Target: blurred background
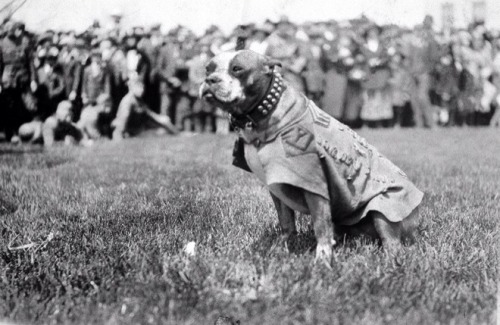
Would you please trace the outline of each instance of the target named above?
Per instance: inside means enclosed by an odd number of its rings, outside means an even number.
[[[238,24],[253,22],[263,22],[266,18],[275,20],[284,15],[297,22],[313,21],[334,19],[339,20],[350,19],[364,14],[379,24],[396,24],[410,27],[421,22],[424,15],[432,15],[438,27],[451,22],[458,27],[466,27],[472,20],[484,20],[488,28],[500,28],[500,4],[494,0],[384,0],[374,1],[366,0],[336,1],[314,0],[309,1],[297,0],[278,0],[274,1],[256,0],[233,1],[229,0],[208,0],[204,1],[188,0],[146,0],[138,2],[133,0],[110,0],[106,1],[94,0],[1,0],[0,4],[6,7],[2,14],[3,18],[15,10],[13,17],[25,21],[28,27],[35,30],[54,29],[74,29],[81,32],[95,20],[104,21],[112,13],[122,13],[124,27],[131,27],[138,24],[147,26],[153,23],[161,23],[165,31],[179,24],[186,25],[197,33],[202,33],[208,26],[217,22],[223,31],[228,32]]]
[[[400,0],[369,1],[283,0],[270,1],[190,0],[175,1],[89,0],[0,0],[1,35],[0,133],[4,141],[51,144],[59,142],[89,144],[98,139],[123,139],[149,129],[164,134],[212,132],[228,133],[233,130],[224,112],[199,100],[198,89],[205,76],[204,66],[211,57],[223,51],[238,49],[250,49],[283,62],[282,73],[289,84],[303,92],[329,114],[353,128],[367,127],[372,128],[482,126],[499,126],[500,119],[500,2],[493,0],[420,1]]]

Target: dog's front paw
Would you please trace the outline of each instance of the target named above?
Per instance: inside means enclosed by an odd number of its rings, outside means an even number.
[[[329,242],[319,242],[316,248],[315,264],[319,261],[330,269],[331,269],[331,263],[333,251],[333,246],[337,243],[333,239]]]

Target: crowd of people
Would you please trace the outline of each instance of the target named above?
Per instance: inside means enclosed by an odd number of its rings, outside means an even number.
[[[231,128],[223,112],[198,99],[198,90],[205,77],[205,65],[211,57],[221,52],[236,49],[250,49],[281,61],[283,78],[304,93],[329,114],[352,127],[415,127],[500,125],[500,33],[485,29],[484,24],[472,24],[469,28],[436,32],[430,15],[424,18],[423,23],[411,29],[393,25],[379,26],[365,17],[341,22],[333,21],[295,24],[284,17],[276,22],[268,20],[261,24],[239,25],[227,36],[216,26],[210,26],[201,37],[181,25],[163,34],[160,24],[127,30],[121,27],[121,16],[114,14],[112,28],[102,28],[97,21],[83,33],[49,30],[39,34],[27,31],[23,23],[9,20],[1,24],[0,59],[0,130],[8,141],[43,143],[48,146],[58,141],[84,144],[103,137],[119,140],[151,127],[173,134],[180,132],[229,132]]]

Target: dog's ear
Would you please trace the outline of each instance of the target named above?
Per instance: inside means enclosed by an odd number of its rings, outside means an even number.
[[[266,60],[264,64],[266,70],[266,74],[272,74],[275,67],[277,66],[281,68],[282,66],[281,62],[280,62],[277,60],[267,57],[266,56]]]

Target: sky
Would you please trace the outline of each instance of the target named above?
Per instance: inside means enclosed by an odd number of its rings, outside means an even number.
[[[103,25],[110,24],[109,15],[113,12],[121,12],[124,16],[123,21],[124,27],[147,26],[160,22],[164,31],[181,24],[189,27],[199,34],[212,24],[218,24],[226,33],[238,24],[252,22],[261,22],[268,18],[278,20],[280,16],[285,15],[295,22],[312,21],[334,19],[339,20],[357,17],[364,13],[370,18],[380,23],[393,23],[410,27],[421,22],[426,13],[433,13],[440,8],[439,0],[251,0],[26,0],[25,4],[16,13],[14,18],[23,20],[31,30],[62,29],[73,29],[81,31],[87,28],[95,18]],[[5,4],[13,0],[0,0],[0,9]],[[447,0],[459,3],[471,0]],[[500,19],[500,5],[496,5],[498,13]]]

